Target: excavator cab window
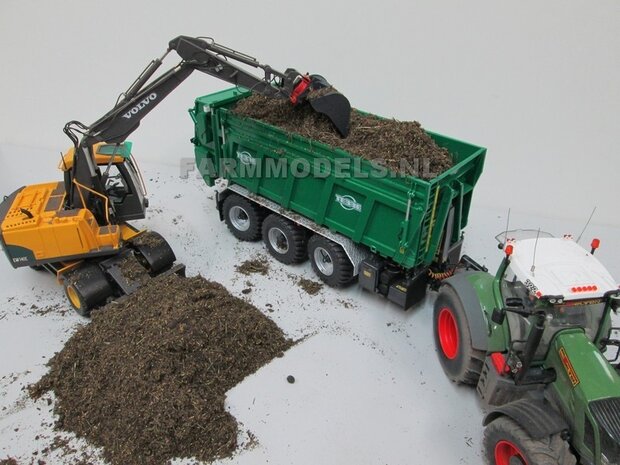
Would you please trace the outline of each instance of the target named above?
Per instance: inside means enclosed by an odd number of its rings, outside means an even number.
[[[116,164],[112,164],[105,172],[103,176],[105,189],[111,201],[115,203],[115,204],[122,203],[130,192],[125,179]]]
[[[130,159],[126,159],[122,162],[103,165],[99,166],[104,187],[106,194],[113,206],[117,220],[122,221],[141,219],[145,217],[146,202],[145,195],[137,170],[134,166]]]

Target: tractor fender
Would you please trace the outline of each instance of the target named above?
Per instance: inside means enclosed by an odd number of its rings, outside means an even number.
[[[488,327],[480,301],[477,293],[471,282],[467,279],[468,275],[479,272],[466,272],[458,273],[449,278],[445,279],[442,284],[449,286],[456,292],[462,303],[466,313],[472,340],[472,346],[474,349],[487,352],[488,347],[488,342],[489,336],[488,331]]]
[[[543,399],[527,398],[522,398],[499,407],[487,414],[482,424],[486,426],[496,419],[502,416],[506,416],[510,418],[522,427],[533,439],[538,440],[543,439],[569,429],[569,426],[561,415],[550,403]]]

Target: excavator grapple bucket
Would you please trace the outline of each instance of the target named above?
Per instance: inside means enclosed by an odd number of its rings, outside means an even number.
[[[348,137],[350,126],[350,118],[351,108],[348,99],[337,91],[334,91],[323,95],[313,96],[308,96],[308,101],[314,110],[319,113],[324,114],[332,123],[339,134],[343,137]]]
[[[255,93],[272,98],[289,98],[293,106],[302,101],[308,101],[315,111],[325,115],[333,124],[338,133],[343,137],[347,137],[349,131],[351,107],[347,98],[332,87],[325,78],[317,74],[303,75],[292,67],[280,72],[267,65],[261,63],[255,58],[226,46],[216,43],[211,39],[180,36],[169,42],[169,50],[175,50],[183,59],[182,66],[198,70],[240,87],[248,89]],[[264,70],[264,77],[258,77],[240,67],[236,66],[234,62]],[[150,76],[162,60],[155,60],[151,68],[147,68],[143,76]],[[143,80],[142,76],[132,88],[139,88]]]
[[[315,74],[310,76],[311,80],[311,89],[307,97],[307,101],[316,112],[323,114],[330,120],[339,134],[343,137],[348,137],[350,126],[351,105],[346,97],[331,86],[324,77]]]

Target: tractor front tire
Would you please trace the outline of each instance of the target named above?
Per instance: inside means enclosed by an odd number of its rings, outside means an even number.
[[[490,423],[484,431],[483,446],[487,465],[574,465],[578,462],[570,450],[569,444],[558,434],[539,440],[532,439],[522,427],[509,417],[502,416]]]
[[[470,326],[465,309],[457,293],[450,286],[442,286],[434,306],[434,336],[436,349],[443,369],[450,380],[459,384],[477,385],[484,362],[485,352],[473,349]]]
[[[236,194],[231,194],[225,198],[222,208],[224,219],[229,230],[238,239],[244,241],[258,241],[261,237],[261,230],[264,217],[264,213],[260,206],[241,196]]]
[[[112,295],[113,291],[102,270],[96,264],[86,264],[74,271],[69,272],[64,281],[64,285],[65,293],[71,305],[78,314],[85,317],[89,317],[92,309],[105,303],[106,299]]]

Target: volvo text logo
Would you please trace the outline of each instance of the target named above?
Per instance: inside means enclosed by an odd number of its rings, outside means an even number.
[[[148,105],[157,98],[157,93],[153,92],[146,97],[122,116],[127,119],[131,119],[133,115],[135,115],[141,110]]]

